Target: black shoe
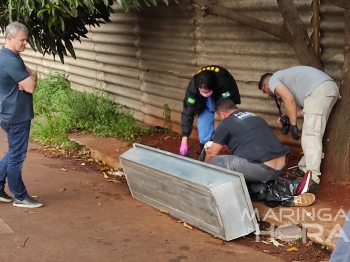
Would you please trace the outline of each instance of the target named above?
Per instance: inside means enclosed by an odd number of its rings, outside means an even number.
[[[0,200],[1,202],[5,202],[8,203],[13,201],[13,199],[11,197],[6,194],[4,190],[0,190]]]
[[[206,152],[204,148],[203,148],[201,153],[199,157],[199,161],[204,162],[205,162],[206,154]]]
[[[302,179],[304,177],[305,173],[305,172],[299,169],[298,170],[292,173],[288,174],[288,178],[295,180]]]
[[[310,193],[316,193],[320,191],[319,186],[319,184],[318,184],[313,181],[311,181],[309,187],[309,188],[307,192]]]
[[[202,151],[203,153],[204,146],[205,144],[200,143],[200,151],[198,151],[194,152],[198,155],[201,155]]]
[[[259,191],[261,192],[253,193],[251,195],[251,201],[255,202],[267,200],[266,199],[267,194],[266,191]]]

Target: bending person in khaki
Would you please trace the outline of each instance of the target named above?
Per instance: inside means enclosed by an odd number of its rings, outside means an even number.
[[[290,68],[278,71],[275,74],[267,73],[262,76],[259,82],[259,88],[270,97],[279,97],[283,100],[286,110],[285,116],[288,116],[291,126],[291,134],[294,140],[299,140],[297,121],[297,117],[304,117],[301,142],[304,155],[298,164],[299,168],[299,173],[304,173],[309,169],[312,173],[312,183],[308,192],[318,192],[321,174],[320,169],[322,154],[322,141],[328,119],[331,111],[336,102],[340,98],[339,89],[332,78],[320,70],[307,66],[296,66]]]

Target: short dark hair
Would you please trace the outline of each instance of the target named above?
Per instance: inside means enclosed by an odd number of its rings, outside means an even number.
[[[263,83],[267,78],[268,78],[272,76],[274,74],[270,73],[266,73],[262,75],[259,82],[258,87],[261,91]]]
[[[219,111],[227,112],[231,110],[232,109],[237,109],[237,107],[233,101],[231,99],[227,98],[221,98],[216,101],[215,110],[218,114]]]
[[[197,89],[198,88],[202,88],[208,90],[213,90],[217,83],[216,73],[213,71],[207,70],[205,70],[203,71],[197,75],[196,82]]]

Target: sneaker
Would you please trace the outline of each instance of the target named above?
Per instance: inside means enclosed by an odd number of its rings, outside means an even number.
[[[320,185],[314,182],[312,180],[309,186],[308,192],[311,193],[316,193],[320,191],[319,186]]]
[[[252,201],[256,202],[261,201],[267,200],[266,199],[267,194],[266,191],[259,191],[261,192],[254,193],[253,196]]]
[[[313,173],[309,170],[308,170],[300,181],[298,187],[297,187],[295,195],[297,196],[303,194],[307,192],[309,192],[309,188],[311,180],[311,173]]]
[[[310,206],[315,200],[315,195],[311,193],[305,193],[298,196],[294,196],[293,203],[292,202],[291,206],[297,206],[301,207]]]
[[[12,202],[13,198],[12,200],[12,197],[8,196],[5,192],[4,190],[0,190],[0,200],[1,202],[5,202],[7,203]]]
[[[294,180],[300,179],[303,178],[304,174],[305,176],[305,172],[300,169],[298,169],[298,170],[294,172],[287,175],[289,179],[290,178]]]
[[[21,200],[15,199],[13,203],[13,206],[29,208],[37,208],[43,206],[43,204],[37,200],[31,197],[25,198],[27,199]]]

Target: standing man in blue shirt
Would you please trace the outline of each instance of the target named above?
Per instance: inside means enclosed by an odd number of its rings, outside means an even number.
[[[25,50],[27,44],[28,30],[25,25],[18,22],[12,22],[6,27],[5,34],[5,45],[0,52],[0,124],[3,130],[7,133],[8,147],[8,151],[0,162],[0,201],[5,202],[12,202],[12,198],[5,193],[4,189],[7,177],[8,186],[10,190],[14,195],[13,205],[18,207],[33,208],[41,207],[43,204],[29,196],[22,179],[22,168],[27,152],[31,122],[34,116],[32,95],[36,89],[37,81],[37,73],[25,65],[19,54]]]
[[[283,100],[286,110],[285,116],[289,117],[291,135],[294,140],[299,140],[297,121],[298,116],[304,118],[302,131],[301,144],[304,155],[298,165],[301,172],[312,171],[312,183],[309,192],[318,192],[321,174],[320,169],[322,154],[322,141],[328,119],[331,111],[337,100],[340,98],[339,89],[333,79],[322,71],[309,66],[296,66],[278,71],[273,74],[269,73],[262,75],[259,84],[259,88],[270,97],[279,97]]]

